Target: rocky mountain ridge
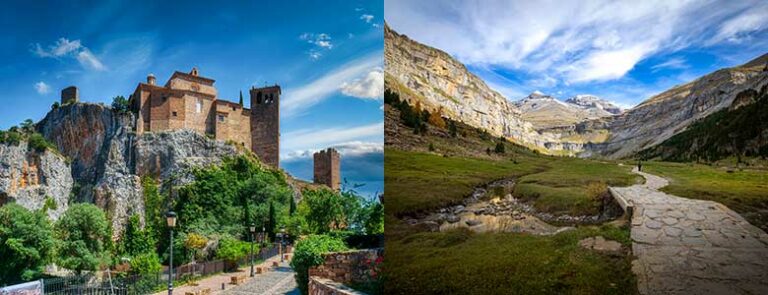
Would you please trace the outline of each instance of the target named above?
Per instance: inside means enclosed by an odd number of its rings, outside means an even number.
[[[578,115],[555,99],[545,107],[534,107],[526,102],[516,105],[489,87],[479,78],[468,71],[465,66],[446,53],[434,48],[421,44],[395,32],[385,24],[385,84],[388,89],[398,92],[402,98],[431,110],[441,110],[444,116],[487,131],[495,136],[504,136],[515,142],[549,154],[613,158],[628,157],[644,149],[658,144],[687,128],[691,123],[732,105],[736,96],[746,90],[758,90],[768,83],[768,53],[743,65],[719,70],[688,83],[680,85],[652,97],[637,106],[620,113],[616,106],[602,103],[593,97],[580,96],[569,99],[570,104],[590,107],[612,115],[578,120]]]
[[[566,126],[589,120],[612,116],[621,113],[621,109],[595,96],[579,95],[569,99],[564,102],[553,96],[543,94],[537,90],[526,97],[516,102],[515,105],[521,110],[522,118],[527,121],[532,123],[537,130]]]

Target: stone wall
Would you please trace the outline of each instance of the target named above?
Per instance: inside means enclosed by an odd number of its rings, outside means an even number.
[[[318,277],[310,277],[308,285],[309,295],[363,295],[366,294],[352,289],[342,284],[326,279]]]
[[[324,254],[324,264],[310,268],[309,272],[309,276],[322,278],[345,284],[352,283],[360,283],[369,281],[371,276],[376,274],[372,270],[373,266],[380,263],[383,258],[383,248],[377,249],[369,249],[330,253]]]
[[[61,91],[61,104],[71,103],[75,103],[79,101],[79,92],[77,87],[73,86],[69,86]]]
[[[324,184],[334,190],[339,190],[341,178],[340,175],[340,155],[334,148],[327,148],[329,149],[318,152],[313,155],[314,161],[314,182],[318,184]]]
[[[238,104],[220,99],[216,101],[215,116],[215,138],[221,140],[227,141],[230,140],[243,146],[249,148],[251,147],[251,141],[250,122],[251,118],[249,109],[244,108]]]

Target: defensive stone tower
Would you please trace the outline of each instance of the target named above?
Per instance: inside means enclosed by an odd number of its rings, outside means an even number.
[[[314,182],[318,184],[324,184],[337,192],[340,188],[340,155],[334,148],[330,148],[313,154],[314,160]]]
[[[70,87],[64,88],[61,92],[61,104],[74,103],[78,102],[79,100],[79,92],[77,87],[73,86],[68,86]]]
[[[250,90],[251,114],[251,139],[252,149],[259,157],[262,161],[273,167],[279,167],[279,139],[280,135],[279,126],[279,104],[281,88],[277,85],[260,88],[252,87]]]

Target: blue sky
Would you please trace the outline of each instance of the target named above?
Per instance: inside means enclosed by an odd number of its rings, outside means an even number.
[[[248,87],[276,83],[282,86],[281,115],[281,166],[299,178],[311,179],[311,152],[331,146],[338,146],[343,158],[342,176],[352,183],[366,184],[359,191],[368,194],[383,190],[383,117],[381,108],[383,88],[383,1],[340,1],[218,1],[186,1],[174,4],[158,1],[19,1],[5,4],[0,14],[0,75],[0,129],[6,129],[28,118],[36,121],[43,118],[53,102],[59,99],[61,89],[70,85],[79,86],[82,101],[109,103],[115,95],[127,96],[152,72],[163,85],[175,70],[188,71],[195,65],[202,75],[214,79],[221,98],[237,101],[240,89],[247,95]]]
[[[754,0],[732,1],[485,1],[385,0],[386,22],[395,30],[423,43],[444,50],[466,64],[469,69],[511,100],[517,100],[536,90],[565,99],[577,94],[595,94],[625,107],[634,106],[653,95],[718,69],[741,64],[768,52],[768,1]]]

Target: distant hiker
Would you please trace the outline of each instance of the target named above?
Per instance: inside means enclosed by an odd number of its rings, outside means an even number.
[[[639,159],[637,165],[638,171],[642,171],[642,165],[640,160]]]

